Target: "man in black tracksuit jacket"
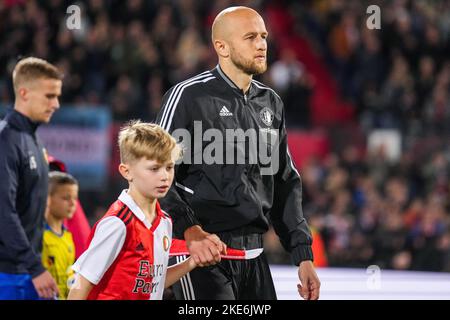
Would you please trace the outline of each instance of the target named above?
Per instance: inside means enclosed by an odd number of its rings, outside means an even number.
[[[42,265],[40,253],[42,246],[42,239],[44,223],[44,214],[47,202],[48,178],[48,163],[43,145],[39,140],[36,133],[39,124],[49,122],[52,115],[59,107],[58,98],[61,94],[62,76],[54,66],[43,60],[35,58],[27,58],[18,62],[14,70],[13,77],[14,90],[16,97],[14,108],[7,113],[5,117],[0,123],[0,300],[9,299],[25,299],[52,298],[57,295],[58,290],[55,281]]]
[[[48,164],[44,156],[44,147],[37,137],[36,132],[38,125],[12,108],[0,123],[0,141],[1,149],[0,162],[2,166],[0,170],[1,217],[0,232],[0,272],[15,274],[28,274],[35,276],[45,271],[42,265],[39,254],[42,248],[42,237],[44,222],[43,215],[45,211],[47,199],[47,190]]]
[[[164,97],[163,106],[157,118],[157,123],[181,140],[186,149],[183,161],[176,169],[175,182],[167,196],[161,200],[162,206],[174,219],[174,237],[187,240],[187,249],[173,243],[171,251],[174,256],[171,263],[179,262],[185,258],[186,250],[205,268],[197,268],[181,280],[174,288],[177,299],[275,299],[276,295],[266,258],[262,252],[262,234],[269,229],[269,217],[285,249],[290,251],[294,265],[300,265],[299,276],[303,285],[298,291],[305,299],[317,299],[320,284],[312,266],[311,235],[302,212],[302,190],[300,176],[294,166],[288,150],[282,99],[271,89],[252,79],[251,75],[263,72],[259,66],[245,61],[246,49],[257,56],[256,62],[265,66],[266,38],[267,34],[261,17],[253,10],[243,7],[227,9],[217,16],[213,26],[213,41],[219,56],[219,64],[216,68],[180,83],[169,90]],[[230,23],[237,32],[242,32],[243,46],[239,52],[229,52],[221,39],[226,39],[227,27]],[[229,248],[218,265],[211,266],[217,251],[211,243],[218,243],[210,235],[216,234]],[[257,140],[249,142],[251,136],[229,139],[226,134],[237,129],[247,132],[257,131]],[[267,172],[267,163],[263,164],[259,156],[263,150],[272,150],[272,173]],[[251,145],[257,145],[257,160],[251,156]],[[241,75],[247,75],[248,83],[238,83]],[[246,33],[253,37],[246,43]],[[244,161],[238,162],[237,157],[238,153]],[[210,153],[213,141],[215,151]],[[202,241],[204,252],[199,248]]]

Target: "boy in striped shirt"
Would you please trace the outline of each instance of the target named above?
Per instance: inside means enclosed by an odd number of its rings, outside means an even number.
[[[162,300],[163,290],[177,281],[184,275],[196,267],[194,259],[188,259],[168,269],[169,251],[172,239],[172,222],[168,214],[161,210],[158,200],[166,195],[173,181],[175,161],[181,156],[181,150],[174,138],[157,125],[135,121],[121,129],[119,136],[119,145],[121,160],[119,171],[129,184],[129,188],[121,193],[117,201],[113,203],[103,218],[99,220],[92,230],[87,251],[78,259],[73,268],[77,274],[75,282],[69,294],[69,299],[110,300]]]

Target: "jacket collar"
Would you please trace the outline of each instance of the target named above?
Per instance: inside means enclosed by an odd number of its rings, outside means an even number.
[[[5,120],[12,126],[22,131],[24,131],[34,135],[40,123],[34,122],[31,119],[14,109],[13,109],[9,111],[5,117]]]
[[[242,90],[229,78],[221,68],[219,64],[217,64],[217,65],[212,71],[212,73],[216,75],[220,79],[221,79],[227,83],[232,89],[236,90],[242,95],[244,94]],[[251,81],[250,85],[247,95],[249,96],[253,93],[254,89],[253,81],[252,83]]]

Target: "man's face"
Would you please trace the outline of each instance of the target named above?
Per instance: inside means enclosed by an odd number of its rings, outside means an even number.
[[[149,160],[145,158],[142,158],[128,165],[130,175],[133,184],[139,192],[141,194],[146,198],[157,199],[164,197],[167,193],[173,181],[174,175],[174,161],[169,161],[162,164],[155,160]]]
[[[76,205],[78,198],[78,185],[74,184],[64,184],[56,187],[53,193],[49,197],[49,203],[50,213],[56,217],[62,219],[68,218],[68,219],[72,218],[74,214],[76,209]]]
[[[59,102],[59,98],[61,94],[62,86],[62,81],[55,79],[37,79],[27,86],[27,106],[31,120],[35,122],[45,123],[49,122],[54,112],[60,107]]]
[[[267,67],[267,33],[264,22],[260,16],[254,15],[249,16],[251,17],[235,19],[235,25],[231,34],[229,43],[230,47],[230,58],[235,66],[247,74],[252,75],[260,74],[266,71]]]

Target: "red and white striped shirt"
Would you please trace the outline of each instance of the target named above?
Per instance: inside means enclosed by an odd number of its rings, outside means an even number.
[[[91,233],[88,248],[74,264],[73,269],[95,285],[88,296],[88,300],[103,300],[108,299],[119,300],[158,300],[162,299],[172,237],[172,222],[169,216],[161,210],[158,201],[156,205],[156,217],[152,224],[147,220],[143,212],[124,189],[117,201],[113,203],[103,218],[97,222]]]

